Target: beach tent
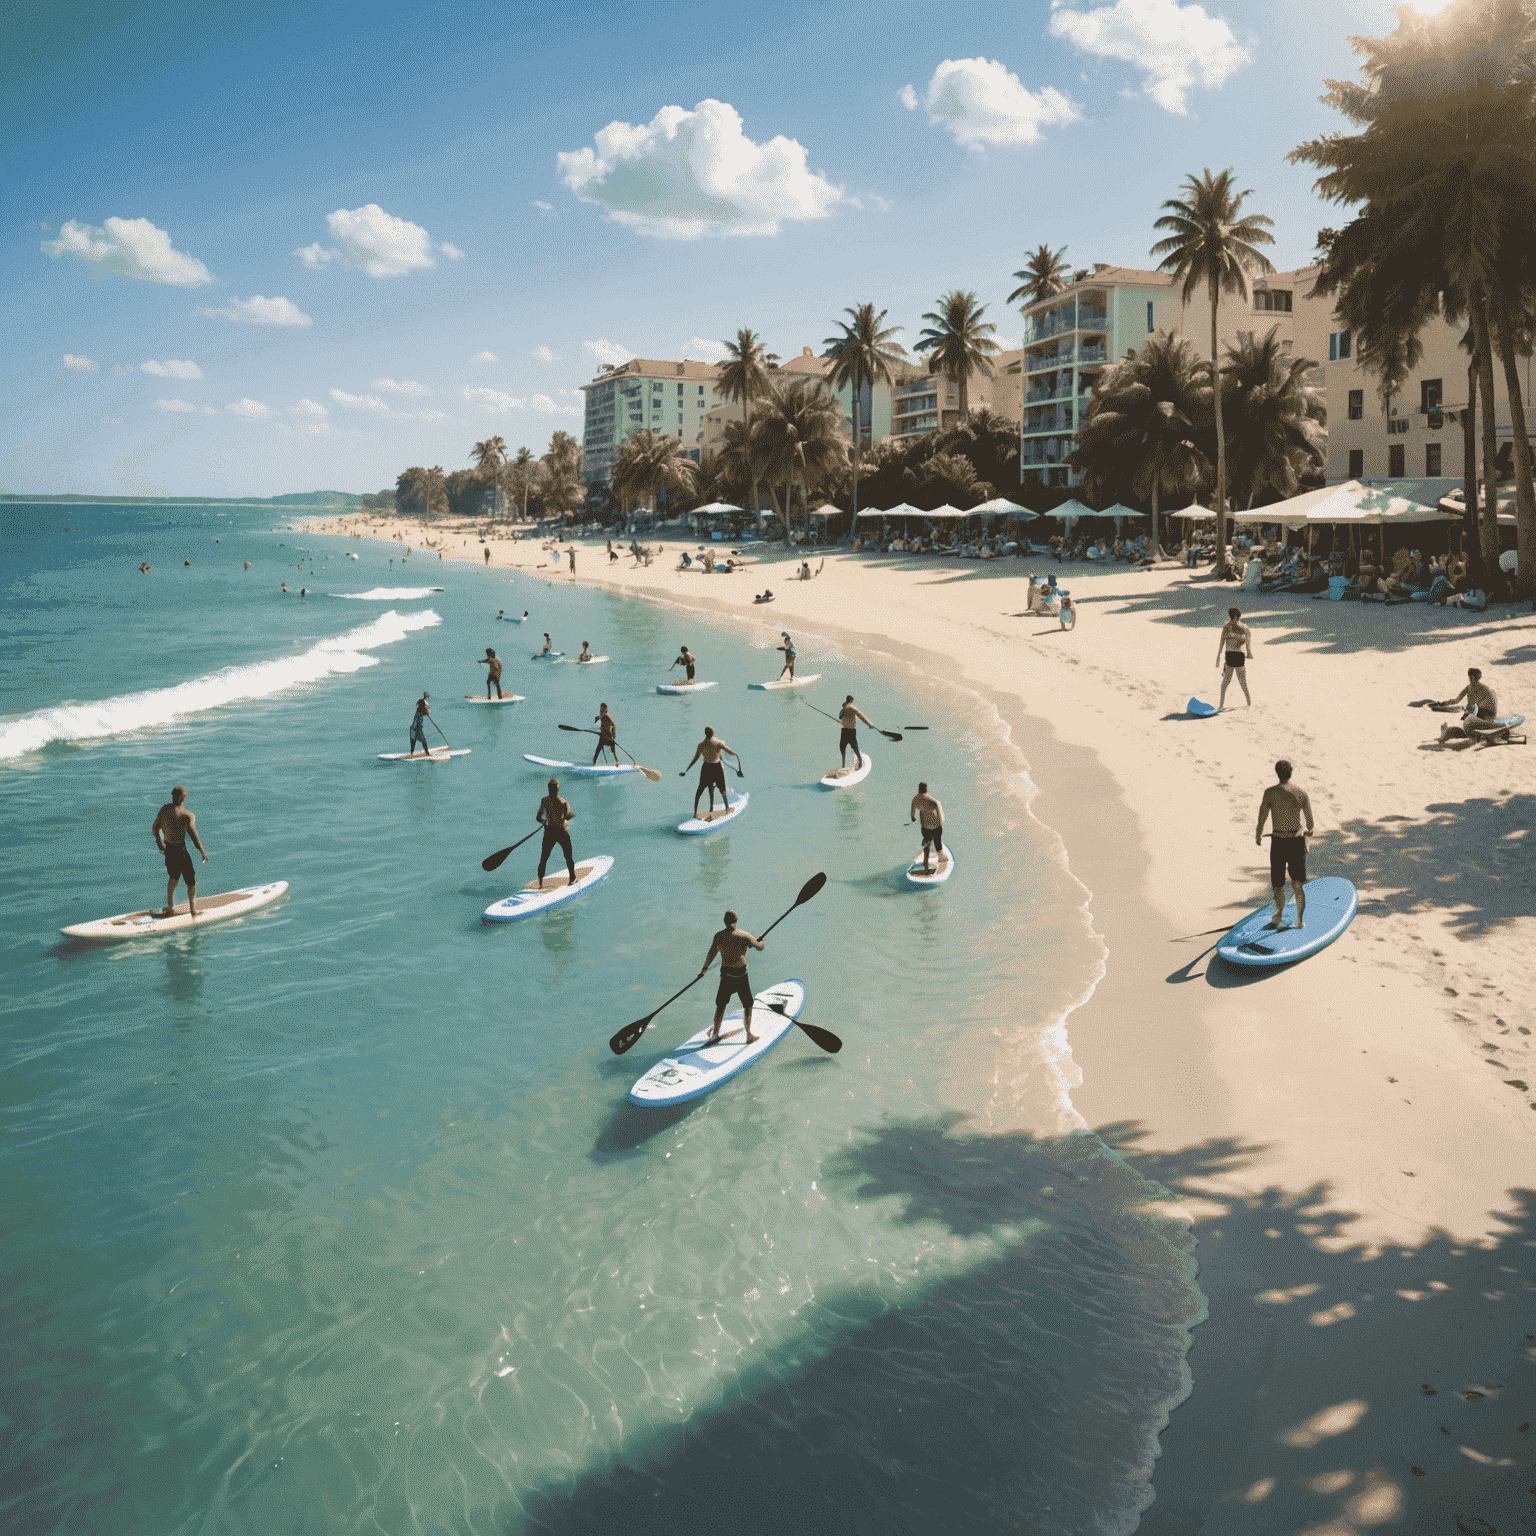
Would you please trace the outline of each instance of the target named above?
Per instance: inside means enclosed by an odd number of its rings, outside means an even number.
[[[1230,514],[1230,520],[1238,525],[1276,524],[1290,528],[1304,527],[1309,522],[1311,509],[1334,495],[1342,487],[1336,486],[1324,486],[1268,506]]]
[[[1387,486],[1369,486],[1357,481],[1348,481],[1332,489],[1332,493],[1306,509],[1307,524],[1346,524],[1381,525],[1447,521],[1450,513],[1412,501]]]

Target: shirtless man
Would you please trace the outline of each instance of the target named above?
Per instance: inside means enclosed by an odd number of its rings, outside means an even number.
[[[589,641],[583,640],[581,651],[576,659],[577,664],[587,663],[591,663],[594,659],[590,651]]]
[[[425,691],[418,700],[410,729],[409,748],[409,756],[415,756],[415,744],[420,741],[424,751],[430,755],[431,749],[425,736],[425,724],[430,715],[430,707],[428,701],[431,695]]]
[[[548,860],[552,851],[558,846],[564,855],[568,867],[570,883],[574,885],[577,878],[570,837],[567,828],[575,813],[569,803],[559,794],[560,780],[551,777],[547,784],[548,793],[539,803],[535,819],[544,826],[538,874],[538,885],[542,889]]]
[[[1314,829],[1313,813],[1307,792],[1291,783],[1292,765],[1286,759],[1275,763],[1277,783],[1265,789],[1259,810],[1255,836],[1256,846],[1261,846],[1266,818],[1272,817],[1273,832],[1270,852],[1271,878],[1276,916],[1267,926],[1276,929],[1284,927],[1283,918],[1286,876],[1288,871],[1296,904],[1296,928],[1304,927],[1306,864],[1306,838]],[[1301,829],[1303,817],[1306,825],[1305,835]]]
[[[487,665],[488,671],[486,690],[487,699],[491,698],[491,688],[495,687],[495,695],[499,700],[503,695],[500,681],[504,664],[488,646],[485,658],[479,660],[479,664]]]
[[[846,753],[850,746],[855,752],[857,768],[863,769],[863,760],[857,740],[856,721],[862,721],[872,729],[875,729],[872,722],[854,704],[854,696],[850,694],[846,698],[839,715],[840,731],[840,753],[842,764],[846,767]]]
[[[785,662],[780,677],[787,677],[793,680],[797,653],[795,645],[787,631],[781,631],[781,636],[784,642],[782,646],[777,648],[785,654]]]
[[[157,847],[164,857],[168,879],[166,905],[162,915],[168,917],[174,915],[174,893],[178,880],[184,880],[187,888],[189,913],[194,919],[197,914],[195,903],[196,873],[186,846],[188,836],[201,855],[203,864],[207,865],[208,855],[199,838],[194,814],[185,806],[186,790],[182,785],[173,786],[170,802],[162,806],[152,824],[152,831]]]
[[[1469,668],[1467,672],[1468,682],[1462,691],[1451,700],[1438,702],[1444,706],[1453,706],[1465,699],[1465,708],[1459,725],[1443,725],[1438,739],[1442,744],[1452,737],[1471,737],[1474,726],[1491,727],[1498,717],[1497,699],[1492,690],[1481,681],[1482,674],[1479,668]]]
[[[923,867],[924,875],[932,873],[930,858],[930,846],[935,854],[942,855],[943,809],[941,802],[930,794],[927,781],[920,781],[917,792],[912,799],[910,807],[912,821],[921,816]]]
[[[1228,609],[1229,618],[1220,633],[1217,664],[1225,663],[1217,709],[1224,708],[1225,695],[1233,676],[1237,676],[1247,704],[1252,702],[1245,676],[1245,658],[1252,659],[1252,642],[1250,629],[1241,623],[1241,610],[1235,607]]]
[[[695,679],[697,658],[690,652],[687,646],[683,644],[680,654],[671,665],[675,667],[680,665],[686,668],[686,681],[692,683]]]
[[[616,745],[617,726],[616,719],[610,712],[607,703],[600,703],[599,713],[594,717],[594,722],[598,727],[599,739],[592,762],[595,766],[606,749],[616,765],[619,761]]]
[[[747,972],[746,955],[748,948],[764,951],[764,943],[737,926],[738,914],[732,909],[724,914],[725,928],[715,934],[708,954],[698,976],[704,976],[717,953],[721,960],[721,977],[717,991],[715,1015],[709,1037],[710,1042],[717,1041],[726,1008],[734,995],[743,1002],[745,1043],[752,1043],[756,1038],[752,1033],[753,996]]]
[[[679,776],[686,776],[695,761],[704,760],[694,801],[694,817],[698,816],[698,801],[708,788],[709,794],[709,812],[714,812],[714,791],[718,787],[721,795],[723,808],[729,808],[729,800],[724,769],[721,758],[724,753],[739,758],[739,754],[714,735],[712,727],[706,726],[703,739],[698,743],[693,757]]]

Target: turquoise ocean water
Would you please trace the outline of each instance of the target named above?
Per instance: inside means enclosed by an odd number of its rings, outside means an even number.
[[[779,661],[756,626],[291,529],[267,508],[10,505],[0,510],[6,556],[0,636],[0,774],[9,852],[0,886],[4,1386],[0,1386],[0,1526],[15,1532],[517,1532],[537,1530],[1130,1531],[1148,1500],[1157,1429],[1184,1388],[1188,1330],[1203,1310],[1183,1229],[1136,1208],[1157,1192],[1075,1124],[1062,1077],[1063,1016],[1093,985],[1103,957],[1053,835],[1029,816],[1027,768],[982,700],[884,659],[802,636],[800,670],[824,675],[804,696],[829,709],[848,691],[887,729],[929,723],[898,746],[864,735],[877,767],[862,787],[831,795],[814,782],[836,759],[836,728],[791,694],[748,693]],[[844,1038],[835,1058],[795,1031],[752,1071],[680,1113],[628,1107],[627,1086],[710,1015],[712,980],[684,996],[623,1059],[605,1042],[692,977],[726,905],[760,932],[818,869],[829,882],[751,958],[755,986],[798,975],[810,991],[805,1017]],[[581,901],[516,926],[482,926],[480,912],[533,876],[537,838],[489,876],[478,861],[528,831],[545,774],[520,755],[574,756],[601,699],[660,782],[567,780],[577,854],[612,853],[615,873]],[[227,926],[103,949],[66,944],[57,929],[164,898],[149,822],[181,781],[211,855],[201,893],[286,878],[284,903]],[[678,838],[694,782],[676,777],[708,723],[744,755],[751,810],[711,839]],[[960,867],[942,892],[905,891],[908,799],[922,776],[943,799]],[[447,765],[392,765],[423,687],[460,758]],[[684,640],[720,689],[688,700],[653,693]],[[585,638],[614,660],[594,673],[527,661],[544,629],[571,655]],[[525,704],[475,709],[488,644]]]

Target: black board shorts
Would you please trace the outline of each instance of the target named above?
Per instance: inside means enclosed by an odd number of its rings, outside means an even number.
[[[1275,836],[1271,838],[1270,859],[1272,888],[1278,889],[1285,884],[1288,872],[1292,881],[1304,884],[1306,880],[1306,839],[1301,836]]]
[[[724,794],[726,790],[726,779],[723,762],[702,763],[699,783],[699,787],[701,791],[713,786],[718,788]]]
[[[1245,665],[1245,653],[1241,651],[1226,650],[1225,655],[1225,665],[1229,668],[1236,670],[1242,670]]]
[[[922,844],[925,849],[931,845],[938,851],[943,852],[942,835],[942,824],[932,828],[925,826],[921,828],[922,836]]]
[[[843,728],[840,732],[840,750],[852,747],[857,750],[858,746],[856,729]]]
[[[716,996],[716,1008],[724,1007],[733,996],[739,998],[745,1008],[753,1005],[753,997],[747,971],[733,972],[722,969]]]
[[[185,844],[168,844],[163,851],[167,873],[170,878],[184,880],[189,887],[196,886],[196,876],[193,861]]]

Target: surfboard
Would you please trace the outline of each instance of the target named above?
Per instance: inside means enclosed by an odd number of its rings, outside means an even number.
[[[613,764],[577,765],[567,761],[550,759],[533,754],[524,753],[525,760],[547,768],[556,769],[580,775],[605,778],[617,775],[634,773],[639,770],[632,764]]]
[[[1187,713],[1191,716],[1197,718],[1205,718],[1212,717],[1218,713],[1217,707],[1204,702],[1196,697],[1191,697],[1187,705]]]
[[[530,660],[537,662],[541,661],[550,662],[556,661],[562,658],[564,654],[563,652],[554,651],[547,653],[535,653]]]
[[[709,811],[681,822],[676,829],[678,833],[686,835],[704,835],[719,829],[744,813],[750,800],[750,793],[744,792],[730,797],[728,806]]]
[[[69,938],[97,942],[117,942],[203,927],[241,916],[275,902],[289,890],[288,881],[279,881],[198,898],[199,913],[193,919],[185,902],[177,904],[171,917],[160,916],[160,909],[147,909],[65,927],[60,931]]]
[[[743,1010],[738,1006],[723,1019],[718,1043],[710,1044],[706,1026],[650,1068],[629,1090],[628,1102],[650,1108],[679,1104],[703,1096],[752,1065],[790,1032],[805,1003],[806,989],[802,981],[791,979],[754,994],[754,1042],[744,1042]]]
[[[504,704],[512,704],[525,701],[525,696],[513,694],[504,694],[499,697],[483,695],[464,695],[465,700],[472,703],[497,705]]]
[[[380,760],[396,762],[408,762],[413,760],[419,763],[428,761],[437,762],[444,762],[453,757],[469,755],[472,749],[453,749],[439,748],[427,753],[404,754],[394,753],[377,754]]]
[[[1358,893],[1350,881],[1341,877],[1322,877],[1305,883],[1306,903],[1305,928],[1290,926],[1277,930],[1268,926],[1273,920],[1273,901],[1264,904],[1234,926],[1217,946],[1217,954],[1225,963],[1244,968],[1274,968],[1312,955],[1333,942],[1350,925],[1358,906]],[[1288,896],[1282,920],[1289,925],[1295,924],[1295,901]]]
[[[933,855],[931,859],[933,869],[931,874],[923,874],[923,859],[920,852],[905,872],[905,879],[908,885],[924,889],[939,886],[947,882],[954,870],[956,861],[952,850],[947,844],[942,851]]]
[[[657,694],[673,695],[697,693],[718,687],[717,681],[696,681],[691,683],[672,683],[656,685]]]
[[[781,678],[766,682],[748,684],[749,690],[774,690],[802,686],[807,686],[820,680],[821,674],[812,674],[804,677]]]
[[[820,779],[819,784],[830,789],[841,789],[863,781],[870,774],[872,767],[872,759],[868,750],[862,750],[863,763],[861,767],[851,763],[844,767],[840,767],[830,771]]]
[[[610,657],[606,655],[590,656],[584,660],[580,657],[574,658],[563,658],[561,664],[582,665],[584,666],[610,662]]]
[[[612,856],[601,855],[578,860],[576,864],[577,880],[573,885],[565,868],[547,873],[541,890],[536,881],[486,909],[482,920],[486,923],[513,922],[579,897],[606,878],[616,863]]]

